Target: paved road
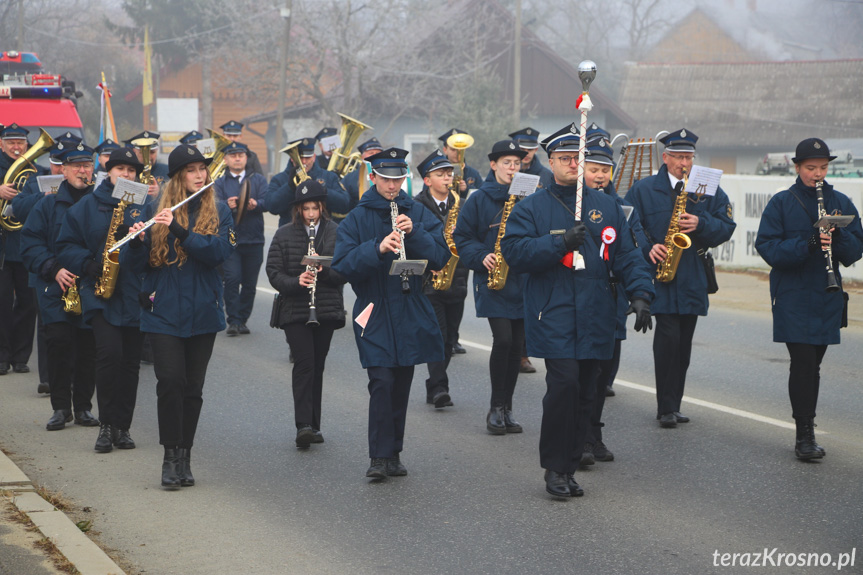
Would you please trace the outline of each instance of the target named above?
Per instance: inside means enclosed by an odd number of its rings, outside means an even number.
[[[287,347],[280,332],[267,328],[271,295],[260,293],[248,336],[233,338],[219,335],[205,390],[205,402],[193,459],[197,487],[164,493],[158,485],[162,449],[157,444],[153,367],[143,366],[134,433],[137,450],[100,455],[91,451],[96,434],[92,429],[43,430],[51,407],[35,395],[35,375],[0,377],[0,436],[27,474],[88,508],[100,541],[125,559],[130,573],[186,574],[369,573],[736,573],[750,569],[714,566],[723,553],[753,553],[775,548],[781,553],[851,553],[856,547],[855,572],[863,572],[863,470],[860,372],[863,328],[843,332],[843,345],[829,349],[825,362],[818,423],[828,455],[822,463],[804,464],[793,458],[793,431],[779,426],[791,422],[785,384],[787,364],[785,348],[771,342],[771,320],[761,305],[745,311],[717,304],[698,326],[687,394],[716,406],[684,405],[693,422],[673,430],[661,430],[655,422],[655,399],[642,386],[652,387],[651,335],[631,334],[625,345],[617,397],[608,400],[606,438],[617,459],[577,475],[587,496],[562,503],[545,495],[537,448],[544,372],[521,376],[513,402],[526,433],[497,437],[486,434],[484,420],[488,402],[488,326],[467,311],[461,339],[479,344],[453,360],[451,372],[454,407],[437,411],[424,404],[424,365],[415,374],[403,459],[411,474],[374,485],[365,480],[367,385],[349,328],[336,332],[325,381],[323,424],[326,443],[304,452],[295,449]],[[831,573],[836,567],[775,567],[777,573]],[[752,296],[765,301],[766,291]]]

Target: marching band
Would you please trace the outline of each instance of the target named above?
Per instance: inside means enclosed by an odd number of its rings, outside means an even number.
[[[488,150],[488,177],[464,163],[464,150],[474,142],[463,130],[451,129],[440,137],[442,146],[417,164],[423,190],[407,194],[408,150],[384,146],[374,137],[351,149],[362,130],[352,132],[350,145],[332,149],[333,127],[287,145],[288,166],[267,183],[256,156],[240,141],[243,124],[230,120],[219,143],[224,173],[195,144],[203,134],[191,131],[169,155],[167,165],[154,162],[160,135],[146,130],[120,144],[105,139],[95,150],[72,137],[42,140],[30,148],[27,131],[13,123],[0,129],[0,197],[3,215],[0,374],[26,371],[34,337],[36,305],[47,348],[45,378],[53,411],[45,427],[58,431],[70,423],[99,428],[94,450],[101,453],[136,447],[131,435],[144,333],[153,349],[160,443],[165,446],[160,485],[169,490],[195,485],[190,460],[203,400],[203,388],[217,333],[246,334],[263,256],[265,210],[280,217],[266,260],[266,274],[277,293],[270,325],[283,330],[295,361],[291,376],[298,449],[324,442],[321,431],[324,370],[334,331],[346,325],[343,285],[349,283],[357,297],[350,317],[361,364],[368,374],[368,477],[375,481],[409,473],[402,459],[409,395],[416,365],[427,364],[426,401],[438,410],[453,405],[448,372],[469,287],[473,292],[477,316],[487,318],[493,341],[489,360],[490,404],[485,427],[492,436],[526,431],[513,415],[513,394],[525,354],[545,361],[547,388],[538,443],[547,493],[561,499],[585,494],[574,475],[579,466],[615,459],[602,437],[604,398],[617,373],[628,314],[635,314],[635,332],[652,330],[658,421],[663,429],[690,421],[680,410],[697,317],[707,315],[712,266],[708,250],[730,239],[735,227],[731,205],[722,188],[703,198],[687,190],[698,137],[685,127],[665,135],[660,171],[637,181],[620,198],[610,177],[615,164],[608,133],[594,124],[587,131],[582,107],[582,125],[573,122],[545,138],[529,127],[511,133]],[[825,181],[831,154],[825,142],[811,137],[796,148],[797,183],[770,199],[762,218],[755,249],[770,266],[775,341],[786,343],[791,360],[788,389],[797,430],[795,453],[802,460],[823,458],[827,452],[813,438],[820,365],[828,345],[838,344],[847,302],[839,269],[863,257],[863,231],[855,205]],[[62,182],[53,194],[36,186],[35,158],[47,152]],[[138,205],[116,192],[126,181],[147,187]],[[513,184],[518,173],[538,179],[528,194]],[[354,164],[334,173],[331,153]],[[105,177],[95,184],[94,157]],[[541,145],[550,168],[535,156]],[[99,418],[90,412],[95,389]]]

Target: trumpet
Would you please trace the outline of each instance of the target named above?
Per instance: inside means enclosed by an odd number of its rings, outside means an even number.
[[[296,189],[302,182],[303,182],[311,178],[306,172],[301,160],[299,149],[300,142],[298,141],[287,146],[280,151],[288,154],[295,168],[295,174],[292,181]]]

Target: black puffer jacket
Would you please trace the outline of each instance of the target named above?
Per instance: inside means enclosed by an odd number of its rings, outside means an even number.
[[[448,290],[444,291],[435,290],[432,285],[432,277],[431,270],[427,270],[424,276],[424,292],[427,296],[432,295],[436,296],[447,302],[455,302],[465,300],[467,293],[467,284],[469,273],[469,269],[460,262],[457,266],[451,286]],[[438,202],[433,198],[430,191],[427,186],[424,186],[422,191],[415,197],[415,201],[422,203],[428,209],[446,226],[446,216],[441,214],[438,206]],[[454,197],[451,192],[447,202],[447,214],[454,204]],[[461,200],[462,206],[465,200]]]
[[[277,230],[269,249],[266,266],[266,270],[270,283],[281,295],[280,326],[295,323],[305,323],[309,316],[309,289],[300,285],[299,276],[306,268],[300,263],[308,250],[308,236],[302,224],[288,223]],[[342,287],[346,279],[329,267],[325,267],[318,274],[316,293],[317,318],[321,322],[333,323],[336,328],[344,327],[346,314],[344,308]],[[317,231],[315,242],[316,252],[320,255],[331,256],[334,252],[338,224],[324,218]]]

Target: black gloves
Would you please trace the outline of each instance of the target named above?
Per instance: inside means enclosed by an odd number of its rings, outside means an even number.
[[[178,239],[182,242],[188,237],[189,233],[188,229],[182,227],[175,218],[169,226],[170,232]]]
[[[584,242],[586,234],[586,227],[584,223],[579,221],[571,228],[566,231],[563,236],[564,244],[568,251],[576,251]]]
[[[97,262],[93,260],[89,260],[85,265],[84,271],[86,276],[93,278],[98,278],[101,276],[102,270],[101,266]]]
[[[634,298],[631,302],[626,314],[636,313],[636,317],[634,329],[638,332],[646,333],[648,329],[652,329],[652,318],[650,312],[650,304],[646,300],[639,298]]]
[[[124,224],[120,224],[117,229],[114,236],[114,242],[118,241],[124,238],[128,234],[130,226]]]

